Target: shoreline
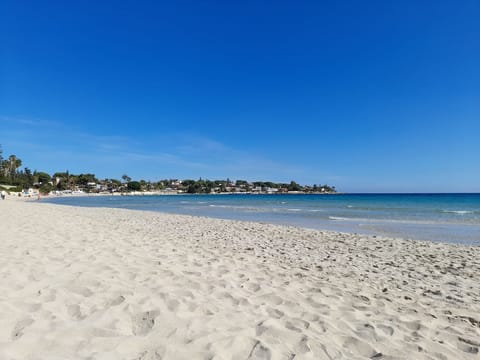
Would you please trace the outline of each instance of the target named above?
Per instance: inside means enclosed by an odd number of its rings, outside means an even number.
[[[0,357],[7,359],[95,358],[144,359],[250,358],[257,359],[325,359],[331,358],[346,359],[478,359],[480,324],[480,247],[366,236],[260,223],[121,209],[69,207],[34,201],[1,201],[0,208],[4,224],[1,232],[0,255],[7,260],[0,265],[1,289],[0,309],[0,320],[4,326],[0,333]]]
[[[279,225],[287,225],[310,229],[334,231],[371,236],[377,236],[471,245],[480,246],[480,240],[477,235],[480,230],[480,223],[463,222],[464,213],[473,213],[473,211],[439,211],[440,214],[451,213],[449,218],[432,218],[433,213],[421,218],[417,218],[409,216],[396,218],[389,215],[371,216],[367,214],[357,215],[356,208],[361,208],[361,204],[348,205],[344,204],[344,208],[352,208],[353,212],[349,214],[344,212],[343,207],[324,208],[320,205],[314,209],[302,202],[305,195],[298,196],[290,205],[283,205],[291,200],[286,196],[276,203],[276,196],[262,195],[258,198],[253,195],[241,195],[236,199],[234,193],[222,198],[218,193],[214,196],[204,195],[184,194],[185,198],[171,197],[164,195],[157,196],[158,202],[145,198],[144,202],[139,200],[142,196],[126,196],[125,201],[121,201],[119,196],[63,196],[42,198],[51,203],[74,206],[98,207],[99,206],[116,208],[121,207],[134,210],[144,210],[155,211],[170,214],[181,214],[195,216],[204,216],[215,218],[268,223]],[[342,203],[342,198],[331,198],[325,199],[322,195],[322,199],[318,198],[318,204],[322,203],[324,199],[331,204]],[[194,200],[190,201],[188,195],[192,196]],[[117,199],[111,203],[109,199]],[[426,208],[425,213],[431,210]],[[298,199],[302,200],[296,205]]]

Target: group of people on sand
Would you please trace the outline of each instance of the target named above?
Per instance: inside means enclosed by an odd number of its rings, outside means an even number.
[[[6,193],[3,189],[0,194],[1,194],[1,199],[4,200],[5,200],[6,196]]]

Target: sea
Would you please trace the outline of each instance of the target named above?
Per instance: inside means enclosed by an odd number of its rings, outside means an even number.
[[[121,208],[227,219],[242,220],[296,226],[307,228],[355,233],[409,239],[436,241],[480,246],[480,194],[332,194],[328,195],[304,194],[265,195],[261,194],[216,194],[214,195],[156,195],[134,196],[79,196],[47,198],[42,201],[65,205],[93,207]]]

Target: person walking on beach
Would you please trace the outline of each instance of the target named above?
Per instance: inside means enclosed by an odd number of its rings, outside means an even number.
[[[3,189],[1,192],[1,199],[4,200],[5,200],[6,194],[6,193]]]

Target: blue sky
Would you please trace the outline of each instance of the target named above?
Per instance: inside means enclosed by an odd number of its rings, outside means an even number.
[[[136,179],[190,178],[267,180],[333,184],[343,192],[480,192],[480,3],[476,1],[238,1],[76,1],[0,1],[0,140],[6,156],[14,152],[29,168],[46,171],[94,172],[99,177],[120,177],[125,173]]]

